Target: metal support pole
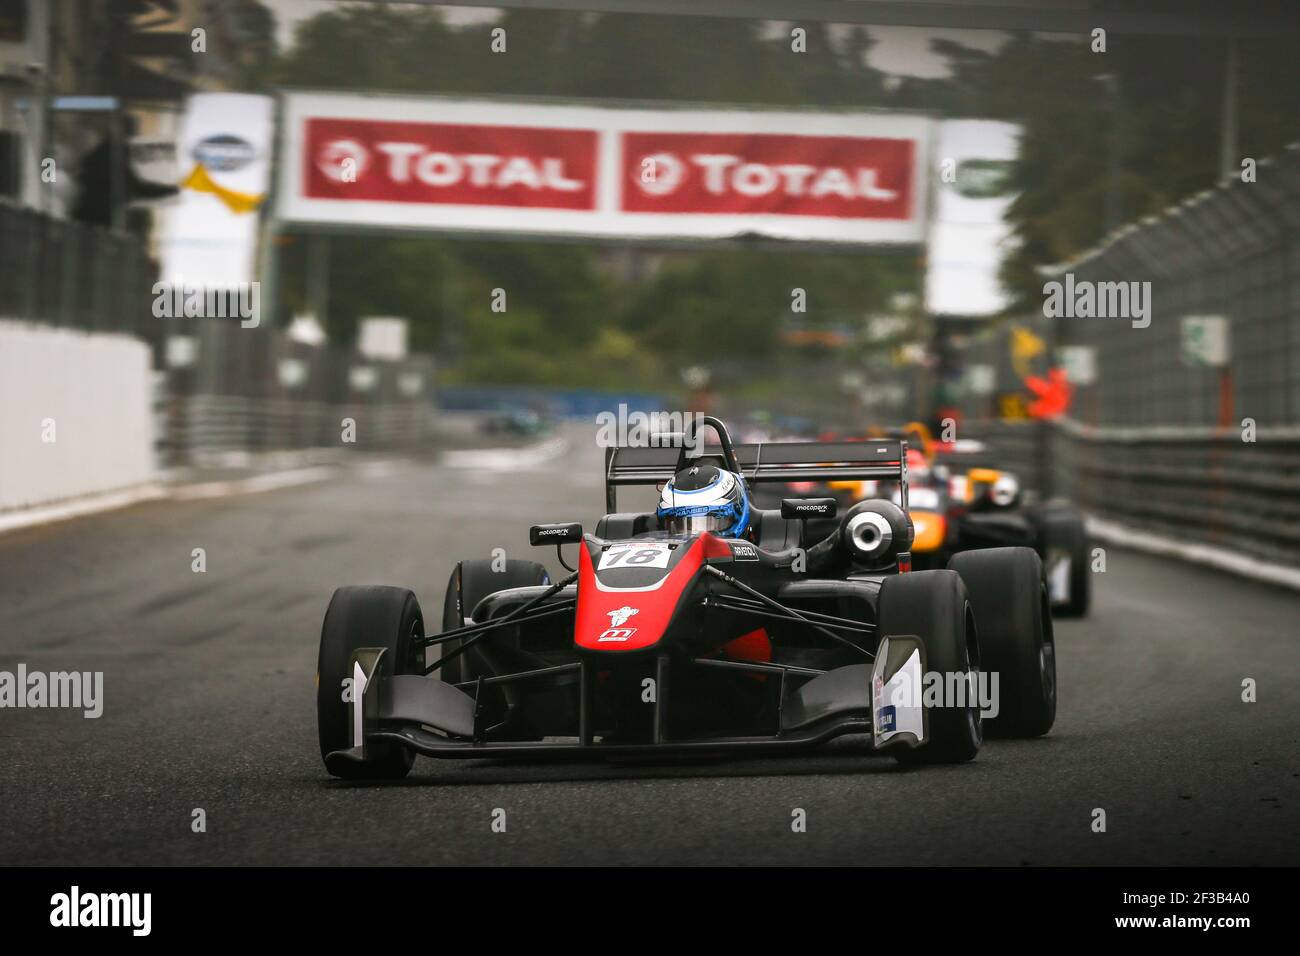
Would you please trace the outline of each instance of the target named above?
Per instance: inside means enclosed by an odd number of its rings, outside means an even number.
[[[123,121],[122,108],[109,114],[109,158],[110,174],[109,197],[109,225],[115,230],[126,229],[126,125]]]
[[[329,303],[329,262],[330,258],[329,235],[314,234],[309,238],[308,257],[308,275],[310,308],[323,328],[328,328],[327,319]]]
[[[1220,174],[1223,181],[1233,178],[1240,174],[1240,162],[1238,140],[1237,80],[1238,68],[1237,40],[1230,36],[1227,40],[1224,75],[1224,92],[1221,125]]]

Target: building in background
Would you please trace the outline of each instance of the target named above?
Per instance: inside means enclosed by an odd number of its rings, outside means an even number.
[[[43,104],[50,79],[49,19],[53,5],[37,0],[0,0],[0,199],[36,208],[44,208],[49,194],[40,187],[39,171],[47,135],[47,111]]]
[[[173,192],[179,167],[173,151],[185,100],[192,92],[228,90],[254,64],[262,61],[273,43],[273,19],[264,4],[251,0],[0,0],[0,198],[62,218],[77,218],[95,225],[128,226],[148,236],[155,225],[148,209],[129,216],[130,204],[163,197]]]

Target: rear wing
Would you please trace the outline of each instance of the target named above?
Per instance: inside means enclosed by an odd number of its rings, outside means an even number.
[[[902,508],[907,509],[907,490],[906,441],[897,439],[874,439],[854,442],[784,442],[734,445],[734,450],[740,470],[748,483],[781,483],[803,481],[899,480]],[[681,449],[677,447],[612,447],[606,449],[605,466],[606,505],[608,513],[617,512],[617,487],[623,485],[655,485],[673,477]],[[726,467],[724,454],[720,445],[705,445],[695,460]]]

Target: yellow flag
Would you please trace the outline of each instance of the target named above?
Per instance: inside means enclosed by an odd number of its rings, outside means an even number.
[[[1029,359],[1041,354],[1045,348],[1044,340],[1026,327],[1013,327],[1011,346],[1013,358],[1022,359]]]
[[[1029,329],[1024,327],[1014,326],[1011,330],[1011,337],[1010,348],[1013,367],[1019,376],[1023,379],[1029,375],[1028,362],[1045,351],[1046,345],[1042,338]]]
[[[202,164],[196,164],[192,172],[181,184],[182,188],[188,188],[196,191],[214,193],[233,213],[242,214],[254,212],[264,199],[264,195],[256,195],[238,192],[221,186],[212,179]]]

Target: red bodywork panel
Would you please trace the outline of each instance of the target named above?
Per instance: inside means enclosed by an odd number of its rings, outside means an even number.
[[[584,543],[579,555],[579,575],[574,640],[577,647],[585,650],[615,652],[639,651],[657,644],[671,623],[684,592],[694,580],[706,557],[729,557],[731,552],[726,543],[705,532],[685,547],[685,551],[654,587],[649,589],[605,590],[599,585],[589,549]]]

